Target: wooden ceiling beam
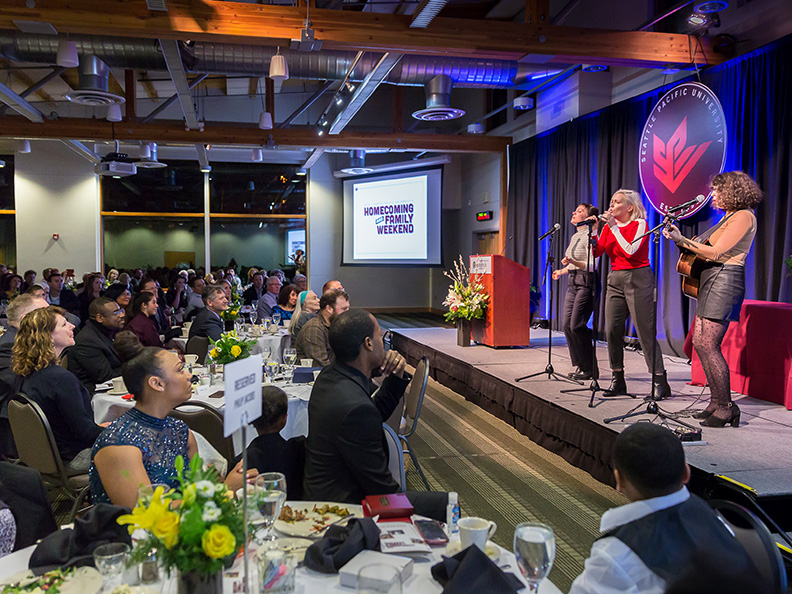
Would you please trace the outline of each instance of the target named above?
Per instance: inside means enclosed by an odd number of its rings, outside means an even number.
[[[20,117],[0,117],[0,137],[15,137],[45,139],[57,139],[68,138],[89,141],[137,141],[141,140],[163,143],[170,143],[261,146],[266,145],[270,136],[277,147],[331,147],[373,149],[384,149],[388,148],[438,152],[481,153],[502,153],[511,142],[511,137],[391,133],[377,133],[346,131],[336,135],[317,136],[314,129],[287,128],[262,131],[257,126],[215,125],[206,124],[204,131],[186,130],[183,122],[154,122],[145,124],[129,122],[113,123],[95,119],[66,118],[46,121],[34,125]]]
[[[410,16],[368,12],[316,9],[311,11],[311,19],[317,38],[323,40],[323,48],[508,59],[518,59],[529,54],[553,55],[558,60],[612,64],[655,65],[669,63],[721,63],[728,57],[715,52],[709,38],[695,39],[688,35],[639,31],[618,31],[491,21],[437,17],[427,29],[410,29]],[[0,9],[0,28],[15,29],[14,19],[49,22],[61,33],[96,34],[149,38],[160,38],[268,45],[275,43],[286,45],[289,38],[299,38],[305,16],[303,7],[266,5],[214,0],[168,0],[168,12],[148,11],[145,3],[132,0],[115,0],[111,11],[104,0],[48,0],[28,9],[26,0],[4,0]],[[545,4],[540,0],[531,0],[538,8]]]

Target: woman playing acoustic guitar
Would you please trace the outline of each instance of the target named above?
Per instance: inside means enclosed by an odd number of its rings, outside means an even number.
[[[731,400],[730,373],[721,347],[729,322],[738,320],[745,291],[745,262],[756,233],[757,221],[752,209],[761,202],[762,193],[755,181],[744,172],[734,171],[720,174],[714,177],[710,184],[712,191],[712,207],[727,211],[718,223],[694,240],[683,237],[677,227],[668,224],[663,235],[675,242],[680,249],[690,251],[708,263],[701,275],[693,339],[693,345],[699,357],[710,388],[711,397],[707,408],[694,415],[705,427],[739,426],[740,410]]]

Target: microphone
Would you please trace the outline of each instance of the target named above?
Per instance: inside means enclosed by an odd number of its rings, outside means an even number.
[[[557,223],[556,224],[541,236],[539,237],[538,241],[541,241],[549,236],[553,235],[556,232],[561,228],[561,224]]]
[[[503,249],[502,250],[500,254],[501,256],[503,255],[508,244],[513,238],[513,235],[510,235],[504,243]]]
[[[596,221],[589,219],[587,219],[575,224],[576,227],[591,226],[595,225]]]
[[[704,202],[706,198],[704,195],[700,194],[694,198],[680,205],[670,208],[666,212],[666,214],[672,214],[686,209],[691,206]]]

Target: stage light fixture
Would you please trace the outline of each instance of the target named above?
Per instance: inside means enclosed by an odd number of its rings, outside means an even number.
[[[725,10],[729,5],[728,1],[722,0],[715,0],[713,1],[707,1],[699,3],[694,5],[694,12],[705,14],[716,13]]]

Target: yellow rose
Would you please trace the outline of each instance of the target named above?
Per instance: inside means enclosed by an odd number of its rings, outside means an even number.
[[[184,490],[183,495],[183,504],[188,505],[192,504],[196,498],[196,487],[194,483],[190,483]]]
[[[233,345],[235,346],[232,346],[231,351],[230,350],[232,356],[237,357],[242,353],[242,349],[237,345]]]
[[[202,535],[202,547],[207,556],[214,559],[218,559],[223,558],[235,552],[236,544],[235,538],[228,527],[224,525],[215,524]]]
[[[213,348],[210,353],[210,356],[214,359],[218,358],[220,353],[219,354],[219,350],[217,348]]]
[[[168,549],[172,549],[174,545],[178,542],[179,534],[179,529],[180,519],[178,513],[167,511],[156,521],[152,528],[153,535],[162,540]]]

